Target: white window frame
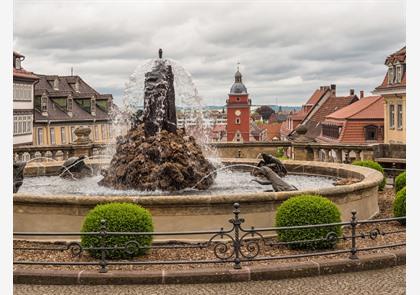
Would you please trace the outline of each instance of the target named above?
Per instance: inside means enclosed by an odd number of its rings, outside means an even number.
[[[390,104],[389,107],[389,127],[390,129],[394,129],[395,127],[395,106],[394,104]]]
[[[403,105],[401,104],[397,104],[397,128],[398,130],[402,130],[403,128]]]

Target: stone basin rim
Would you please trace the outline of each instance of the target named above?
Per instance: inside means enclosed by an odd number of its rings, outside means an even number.
[[[341,193],[348,193],[378,185],[382,180],[382,174],[375,170],[368,168],[354,165],[324,162],[308,161],[284,160],[285,166],[303,166],[318,167],[322,169],[335,171],[335,175],[329,174],[319,174],[326,176],[338,176],[337,174],[341,169],[355,174],[361,181],[357,183],[327,188],[281,192],[236,193],[232,194],[198,195],[157,195],[149,196],[145,195],[139,196],[116,196],[94,195],[74,195],[70,194],[50,195],[25,194],[19,193],[14,194],[14,203],[52,204],[83,205],[90,206],[98,203],[121,202],[128,202],[147,205],[181,205],[224,204],[237,202],[241,203],[256,202],[264,202],[281,201],[287,199],[288,197],[303,194],[323,194],[327,195]],[[222,159],[223,162],[242,164],[255,164],[256,159]]]

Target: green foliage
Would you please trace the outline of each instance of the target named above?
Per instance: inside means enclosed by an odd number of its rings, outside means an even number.
[[[406,186],[406,172],[403,172],[398,175],[395,180],[395,191],[398,192]]]
[[[107,232],[153,232],[152,216],[148,210],[137,205],[128,203],[110,203],[108,204],[100,204],[90,211],[85,218],[81,231],[84,232],[101,232],[101,220],[106,220]],[[130,235],[126,236],[107,236],[105,239],[105,245],[108,247],[124,247],[128,241],[135,241],[141,247],[146,247],[151,245],[152,240],[152,236]],[[107,258],[114,259],[125,259],[146,254],[147,250],[136,247],[129,247],[129,251],[119,250],[107,251]],[[101,238],[98,236],[92,236],[82,236],[82,247],[101,247]],[[89,250],[90,253],[93,257],[100,258],[102,252],[98,250]],[[132,242],[130,245],[133,246]]]
[[[393,204],[393,208],[394,216],[397,217],[402,217],[406,216],[406,187],[404,187],[398,192],[396,196]],[[404,220],[400,220],[399,222],[404,225],[405,225],[406,221]]]
[[[340,216],[340,212],[335,204],[327,198],[317,195],[300,195],[291,198],[284,202],[277,208],[276,219],[276,227],[297,226],[303,225],[322,224],[334,223],[341,222]],[[335,233],[338,238],[342,232],[340,226],[330,226],[317,228],[286,230],[278,231],[278,237],[280,241],[287,242],[309,240],[322,239],[327,238],[328,233]],[[333,248],[338,240],[328,240],[300,243],[288,244],[291,249],[318,249]]]
[[[282,147],[278,147],[276,150],[276,155],[274,155],[278,158],[283,158],[284,154],[284,148]]]
[[[370,160],[363,160],[359,161],[354,161],[352,164],[354,165],[366,167],[374,169],[382,173],[383,176],[384,174],[384,170],[382,166],[378,163],[374,161]],[[379,189],[381,192],[384,188],[386,183],[386,180],[384,176],[383,179],[381,183],[379,185]]]

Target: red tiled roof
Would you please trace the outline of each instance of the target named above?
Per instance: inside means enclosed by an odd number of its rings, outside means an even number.
[[[384,119],[384,108],[383,106],[384,100],[382,96],[369,96],[364,98],[345,107],[337,111],[326,116],[326,119]]]
[[[272,140],[275,137],[280,138],[280,131],[282,127],[282,123],[281,123],[275,122],[277,123],[264,124],[260,125],[261,128],[267,130],[267,136],[268,140]]]
[[[13,77],[16,78],[21,78],[35,80],[39,79],[39,77],[35,75],[31,72],[24,70],[23,68],[19,69],[13,68]]]
[[[326,89],[320,90],[322,89],[318,89],[316,90],[315,90],[311,97],[309,99],[306,103],[306,105],[315,105],[322,97],[325,94],[327,90]]]

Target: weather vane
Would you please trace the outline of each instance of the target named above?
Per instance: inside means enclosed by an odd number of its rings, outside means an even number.
[[[161,48],[160,48],[158,52],[159,55],[159,59],[162,59],[162,56],[163,52]]]
[[[239,67],[240,63],[238,60],[237,65],[237,69],[239,72]]]

